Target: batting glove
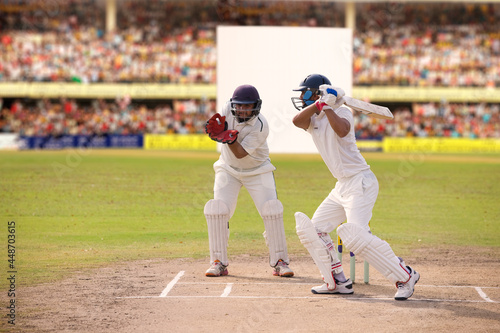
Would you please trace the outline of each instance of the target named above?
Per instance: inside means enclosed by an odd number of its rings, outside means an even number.
[[[319,87],[321,97],[320,99],[320,103],[323,103],[328,105],[332,107],[335,105],[337,105],[337,101],[341,99],[344,95],[345,97],[345,92],[340,88],[329,85],[324,84]]]

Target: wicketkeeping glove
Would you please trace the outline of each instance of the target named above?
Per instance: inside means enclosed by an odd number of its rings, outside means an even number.
[[[222,116],[218,113],[217,113],[209,119],[206,123],[205,127],[205,131],[210,137],[215,136],[221,133],[226,130],[227,130],[228,126],[227,122],[225,121],[226,117]]]
[[[211,139],[224,144],[231,144],[235,142],[239,133],[237,130],[226,130],[214,136],[210,136]]]

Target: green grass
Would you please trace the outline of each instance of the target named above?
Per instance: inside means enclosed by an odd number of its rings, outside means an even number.
[[[407,173],[398,173],[401,162],[397,165],[389,161],[374,161],[372,164],[374,172],[379,175],[381,186],[379,201],[374,210],[373,226],[381,236],[390,242],[412,247],[416,240],[427,246],[443,245],[500,246],[500,206],[498,202],[500,191],[497,185],[500,181],[500,163],[475,162],[472,155],[468,161],[460,163],[443,160],[436,161],[424,160]]]
[[[17,284],[28,285],[55,280],[75,271],[119,261],[155,258],[204,257],[208,255],[208,243],[203,206],[211,198],[214,178],[212,166],[219,154],[210,152],[162,152],[119,150],[92,150],[87,152],[69,151],[48,151],[0,152],[0,217],[3,224],[1,238],[7,248],[7,222],[14,220],[16,224],[16,268],[18,272]],[[373,232],[390,243],[397,254],[406,255],[416,248],[447,245],[500,248],[500,188],[500,155],[396,155],[371,153],[364,155],[380,181],[380,192],[371,223]],[[335,181],[318,155],[276,155],[271,157],[277,168],[275,174],[279,197],[285,208],[284,220],[290,254],[306,254],[295,233],[294,212],[301,211],[310,216],[335,185]],[[229,249],[231,255],[248,253],[262,256],[267,253],[262,235],[263,224],[246,190],[241,190],[237,211],[231,221],[231,235]],[[7,272],[7,253],[5,249],[3,268]],[[7,280],[2,278],[1,287],[7,286]]]

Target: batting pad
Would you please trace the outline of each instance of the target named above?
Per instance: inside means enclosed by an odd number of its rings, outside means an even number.
[[[410,275],[405,268],[401,266],[401,261],[394,253],[392,249],[388,243],[373,235],[368,231],[357,225],[350,223],[345,223],[337,228],[337,234],[342,240],[344,244],[351,252],[367,261],[376,269],[389,280],[394,283],[401,282],[406,282],[410,279]]]
[[[265,232],[263,234],[270,252],[270,264],[273,268],[280,259],[289,264],[289,260],[287,251],[287,247],[283,221],[283,205],[279,200],[275,199],[276,200],[270,200],[265,202],[261,210],[265,228]]]
[[[339,273],[343,271],[341,264],[336,255],[332,256],[330,251],[323,240],[321,240],[316,229],[306,214],[299,212],[295,212],[296,226],[296,231],[300,241],[303,244],[310,254],[323,277],[325,283],[327,283],[329,289],[333,290],[337,287],[333,276],[334,273]]]
[[[208,230],[210,255],[211,263],[218,259],[223,265],[228,266],[227,247],[229,236],[229,209],[223,201],[212,199],[207,202],[204,208],[204,213],[206,218]]]

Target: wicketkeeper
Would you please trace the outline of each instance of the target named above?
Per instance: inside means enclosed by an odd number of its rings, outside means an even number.
[[[421,275],[395,255],[389,244],[371,233],[369,223],[379,190],[378,181],[358,149],[354,133],[353,113],[350,109],[342,105],[344,93],[342,89],[331,86],[330,82],[325,76],[313,74],[306,77],[294,91],[300,91],[300,98],[291,98],[295,106],[300,112],[293,119],[294,125],[305,130],[309,133],[329,170],[337,181],[335,187],[316,210],[311,219],[302,212],[295,213],[296,223],[296,230],[301,242],[307,249],[321,273],[325,282],[322,286],[313,287],[311,291],[316,294],[353,294],[352,280],[346,278],[329,233],[335,230],[347,248],[356,255],[364,259],[397,287],[395,300],[405,300],[412,296],[415,285]]]
[[[206,276],[220,276],[227,275],[228,258],[227,249],[229,234],[229,221],[235,212],[239,191],[243,185],[252,198],[263,220],[265,229],[264,235],[269,251],[269,263],[273,268],[273,276],[292,277],[295,273],[288,267],[289,261],[283,221],[283,205],[278,199],[273,172],[276,168],[271,164],[267,142],[269,131],[268,123],[260,112],[262,101],[256,88],[250,85],[243,85],[236,88],[229,102],[225,104],[221,113],[217,113],[206,122],[206,133],[214,140],[222,143],[220,158],[214,164],[215,175],[214,192],[214,198],[206,203],[204,210],[208,228],[211,266],[206,272]]]

